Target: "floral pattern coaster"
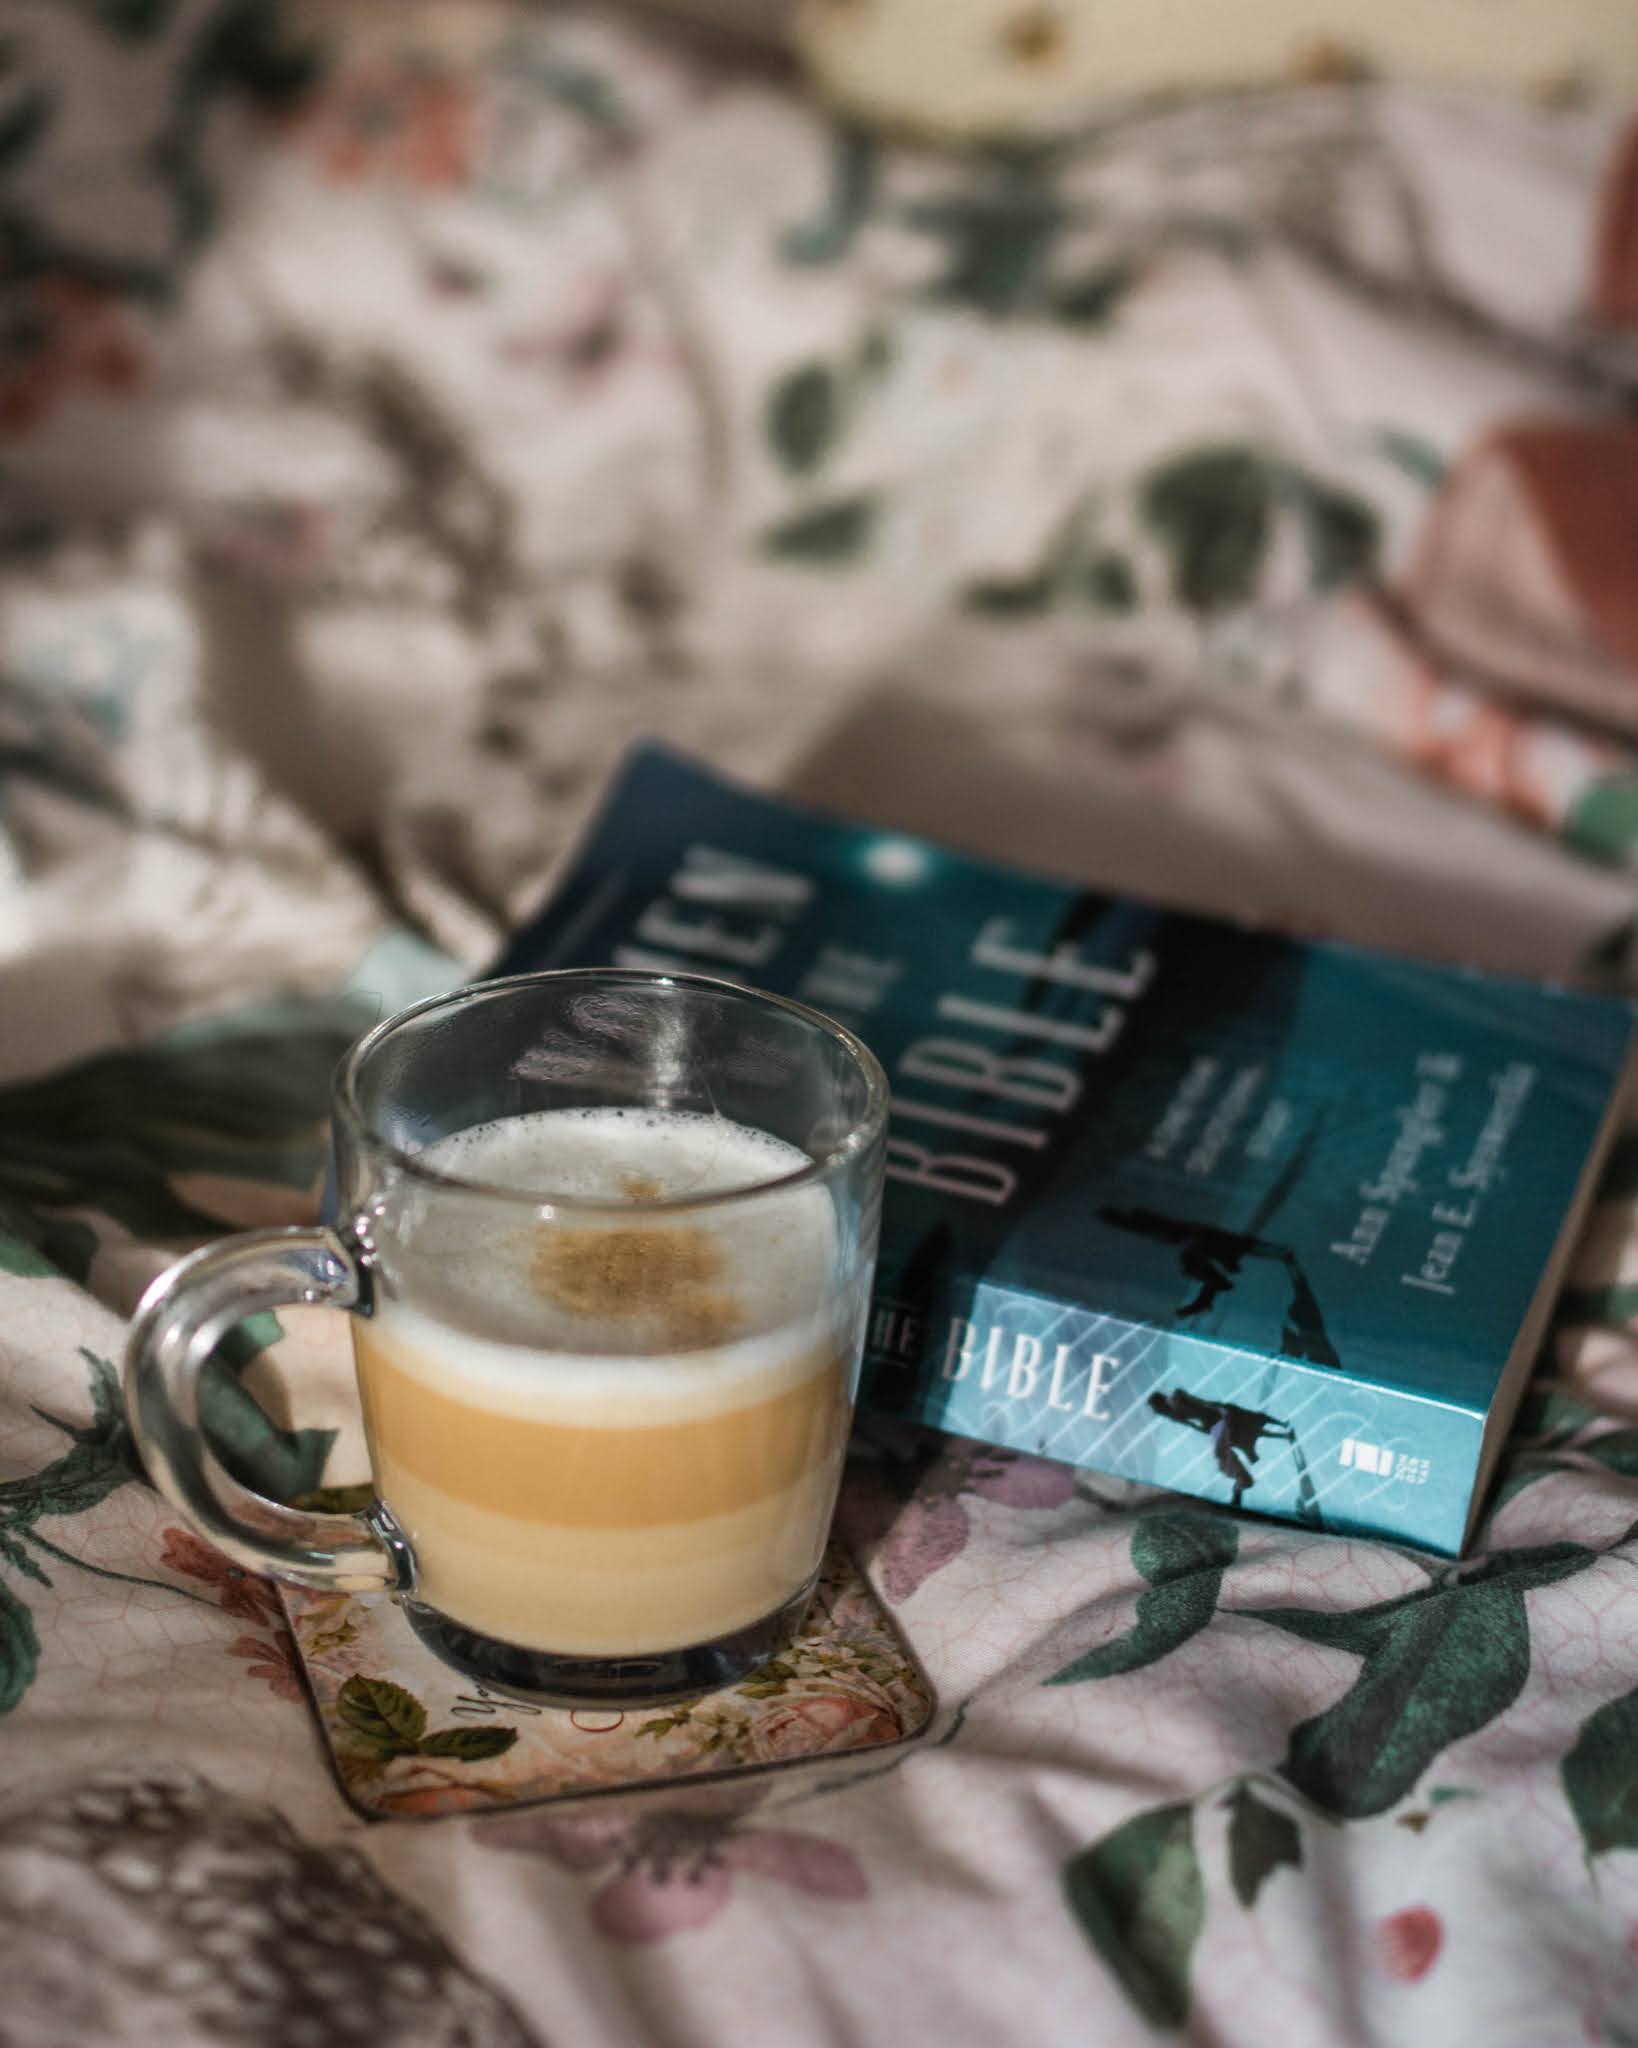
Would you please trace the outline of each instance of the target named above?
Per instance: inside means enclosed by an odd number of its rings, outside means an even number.
[[[831,1758],[904,1742],[923,1730],[933,1714],[933,1692],[903,1640],[851,1558],[831,1545],[805,1629],[788,1651],[736,1686],[682,1703],[622,1713],[608,1709],[572,1711],[524,1704],[465,1680],[424,1648],[391,1597],[280,1588],[301,1662],[341,1786],[366,1817],[424,1817],[505,1807],[587,1793],[725,1776],[815,1758]]]

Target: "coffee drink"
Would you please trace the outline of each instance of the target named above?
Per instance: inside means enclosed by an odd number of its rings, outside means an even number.
[[[555,1109],[486,1122],[431,1144],[389,1202],[374,1314],[354,1322],[355,1349],[378,1492],[415,1553],[418,1597],[465,1626],[521,1647],[586,1658],[639,1656],[725,1636],[775,1612],[810,1582],[819,1562],[845,1444],[866,1272],[839,1291],[838,1229],[831,1194],[821,1185],[777,1185],[808,1167],[804,1152],[720,1116],[646,1109]],[[517,1195],[547,1189],[554,1200],[530,1210]],[[451,1201],[431,1175],[468,1190]],[[731,1191],[751,1188],[755,1201],[719,1201]]]

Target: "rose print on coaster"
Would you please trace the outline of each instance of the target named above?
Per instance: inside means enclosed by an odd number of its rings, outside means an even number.
[[[543,1854],[564,1868],[603,1878],[590,1903],[591,1922],[606,1938],[627,1942],[653,1941],[707,1925],[729,1905],[739,1876],[777,1881],[816,1899],[862,1901],[870,1891],[864,1872],[851,1852],[835,1842],[796,1830],[743,1827],[742,1822],[756,1804],[757,1794],[697,1794],[690,1803],[626,1818],[598,1815],[568,1820],[529,1819],[495,1823],[477,1837],[486,1847]]]
[[[565,1710],[493,1695],[435,1659],[388,1597],[282,1589],[300,1659],[342,1787],[354,1805],[372,1817],[427,1818],[516,1806],[578,1794],[701,1779],[874,1753],[920,1734],[934,1711],[931,1688],[858,1569],[833,1546],[803,1632],[787,1650],[732,1688],[669,1705],[637,1710]],[[824,1882],[814,1863],[760,1831],[754,1840],[707,1858],[689,1902],[724,1891],[729,1871],[755,1868],[795,1884]],[[638,1924],[654,1904],[641,1881],[605,1909],[625,1926]],[[249,1668],[278,1689],[277,1649],[245,1636],[232,1653],[260,1660]],[[603,1840],[589,1815],[556,1842]],[[233,1598],[252,1597],[234,1581]]]

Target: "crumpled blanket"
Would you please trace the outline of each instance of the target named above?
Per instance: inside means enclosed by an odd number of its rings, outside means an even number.
[[[608,19],[480,5],[338,9],[320,50],[265,0],[10,1],[0,104],[0,1078],[0,1956],[7,2041],[1080,2041],[1617,2043],[1638,2031],[1638,1374],[1632,1361],[1638,1138],[1619,1148],[1475,1554],[1461,1564],[1282,1527],[930,1435],[862,1433],[841,1524],[938,1688],[931,1731],[889,1767],[367,1828],[331,1780],[274,1595],[187,1533],[140,1479],[116,1388],[124,1316],[166,1258],[212,1234],[316,1213],[328,1070],[361,1023],[481,965],[527,909],[626,739],[658,731],[737,771],[1122,888],[1527,971],[1630,985],[1637,825],[1638,148],[1623,110],[1357,84],[1113,111],[1055,144],[939,155],[831,122],[784,80]],[[340,1319],[298,1310],[237,1346],[236,1447],[284,1497],[362,1476]]]

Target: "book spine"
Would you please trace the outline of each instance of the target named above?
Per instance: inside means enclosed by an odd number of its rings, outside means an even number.
[[[958,1283],[934,1301],[911,1302],[890,1275],[882,1276],[872,1315],[863,1400],[866,1407],[1021,1453],[1039,1455],[1318,1528],[1390,1537],[1454,1555],[1460,1551],[1479,1464],[1483,1420],[1471,1412],[1293,1358],[1241,1350],[1183,1330],[1100,1314],[1059,1299],[987,1281]]]

